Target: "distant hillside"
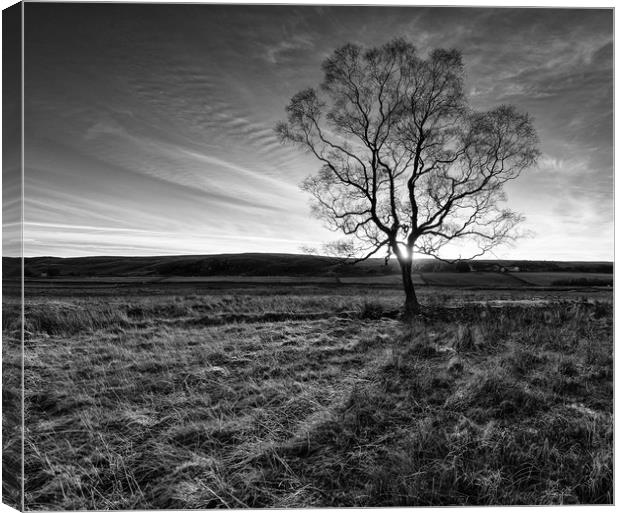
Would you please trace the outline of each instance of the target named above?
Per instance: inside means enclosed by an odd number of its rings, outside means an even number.
[[[242,254],[137,257],[85,257],[73,258],[39,257],[25,259],[25,273],[27,277],[81,276],[86,277],[119,276],[306,276],[323,276],[327,275],[348,276],[383,274],[391,274],[398,271],[397,262],[391,262],[386,267],[382,259],[375,259],[353,265],[334,258],[308,255],[248,253]],[[19,272],[19,259],[4,257],[3,262],[3,277],[14,276]]]
[[[255,253],[237,254],[169,256],[135,257],[110,256],[65,258],[49,257],[25,258],[25,276],[30,277],[93,277],[116,276],[342,276],[364,276],[396,274],[400,272],[396,261],[392,259],[386,267],[383,258],[373,258],[353,265],[336,258],[310,255]],[[476,260],[469,263],[469,268],[474,271],[488,271],[505,269],[526,272],[584,272],[613,273],[613,262],[578,262],[499,260]],[[416,260],[415,267],[416,272],[453,272],[461,269],[456,266],[431,259]],[[20,262],[19,258],[3,257],[3,277],[18,277],[20,273]]]

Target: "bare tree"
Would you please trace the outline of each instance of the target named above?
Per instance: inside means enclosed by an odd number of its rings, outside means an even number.
[[[313,212],[333,230],[342,232],[348,237],[335,245],[339,252],[362,261],[385,248],[387,256],[396,255],[400,265],[406,298],[405,313],[412,314],[420,311],[411,275],[414,252],[440,258],[440,250],[451,241],[468,239],[476,242],[478,256],[499,244],[515,237],[514,227],[522,220],[521,216],[499,205],[505,199],[503,185],[534,164],[539,154],[536,134],[529,116],[505,104],[487,112],[474,112],[469,108],[463,92],[463,64],[459,51],[436,49],[426,58],[419,57],[413,45],[399,38],[379,47],[366,50],[348,43],[323,62],[324,78],[318,89],[308,88],[294,95],[286,109],[288,121],[279,123],[276,129],[282,141],[296,143],[316,157],[322,165],[317,174],[306,179],[302,187],[314,197]]]

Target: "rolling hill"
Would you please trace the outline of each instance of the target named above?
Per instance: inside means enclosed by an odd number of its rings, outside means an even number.
[[[386,266],[383,258],[374,258],[355,264],[346,263],[337,258],[311,255],[263,253],[244,253],[238,254],[133,257],[121,256],[77,257],[70,258],[48,257],[25,258],[25,277],[74,277],[189,276],[334,276],[351,277],[391,275],[400,273],[396,260],[391,260]],[[505,260],[474,260],[469,263],[473,271],[493,271],[502,268],[518,268],[523,272],[572,272],[613,273],[613,262],[577,262]],[[456,266],[431,259],[416,260],[415,271],[427,273],[438,272],[456,272]],[[3,257],[3,278],[15,278],[20,276],[20,258]]]

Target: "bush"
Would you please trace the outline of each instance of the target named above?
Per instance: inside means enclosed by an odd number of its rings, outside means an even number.
[[[597,278],[587,278],[583,277],[581,278],[568,279],[560,280],[556,280],[551,283],[552,286],[609,286],[613,285],[613,277],[603,279]]]
[[[456,263],[456,271],[461,273],[464,272],[469,272],[471,271],[470,264],[464,261],[460,261]]]

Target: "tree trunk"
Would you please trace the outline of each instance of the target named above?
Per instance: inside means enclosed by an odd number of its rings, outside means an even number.
[[[411,274],[412,270],[412,264],[411,260],[403,260],[399,259],[405,294],[406,296],[404,308],[404,316],[408,318],[420,312],[420,305],[417,299]]]

